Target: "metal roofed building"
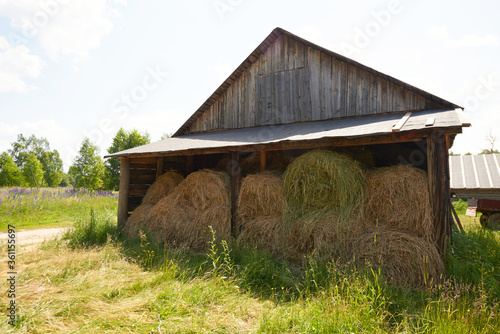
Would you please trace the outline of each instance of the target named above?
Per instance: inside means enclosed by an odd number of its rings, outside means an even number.
[[[120,227],[125,223],[130,212],[137,207],[148,188],[156,178],[168,170],[175,170],[185,175],[204,168],[213,168],[224,159],[230,159],[232,167],[228,169],[231,179],[233,211],[238,196],[241,179],[240,159],[249,153],[259,157],[261,170],[267,169],[269,157],[278,151],[295,156],[313,148],[356,147],[368,150],[375,155],[377,167],[400,163],[410,163],[427,171],[435,221],[436,239],[442,252],[451,231],[448,152],[456,135],[462,132],[462,127],[471,125],[461,120],[464,108],[303,39],[280,28],[276,28],[265,39],[169,139],[109,155],[121,159],[118,223]]]
[[[451,192],[455,194],[457,198],[476,198],[495,199],[500,200],[500,154],[485,154],[481,155],[471,155],[449,156],[450,174],[450,184]]]

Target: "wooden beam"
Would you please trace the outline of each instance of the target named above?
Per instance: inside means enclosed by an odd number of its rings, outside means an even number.
[[[452,213],[455,219],[457,228],[461,231],[460,232],[464,233],[464,230],[461,224],[459,217],[456,212],[453,205],[450,200],[450,204],[452,212]]]
[[[407,112],[396,124],[392,129],[393,132],[401,131],[400,130],[405,124],[410,117],[412,113],[413,112]]]
[[[156,160],[157,167],[156,168],[156,179],[158,179],[163,173],[164,158],[162,157],[158,157]]]
[[[260,170],[261,172],[265,171],[266,167],[266,151],[261,151],[260,154]]]
[[[126,157],[120,159],[120,177],[119,190],[118,211],[117,215],[118,225],[118,230],[121,231],[126,223],[128,216],[128,200],[129,194],[130,172],[130,160]]]
[[[446,145],[446,135],[439,131],[434,131],[427,141],[427,151],[429,186],[430,195],[433,212],[435,240],[441,255],[444,256],[446,252],[447,239],[451,238],[451,229],[450,216],[451,212],[450,205],[449,171],[448,160],[448,151]]]
[[[194,171],[194,157],[195,159],[194,155],[188,155],[186,161],[186,171],[188,175]]]
[[[240,160],[240,156],[239,152],[232,152],[231,169],[231,232],[234,237],[236,236],[236,228],[235,230],[236,222],[236,212],[237,200],[239,193],[241,182],[241,173]]]

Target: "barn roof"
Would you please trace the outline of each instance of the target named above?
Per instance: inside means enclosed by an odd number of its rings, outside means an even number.
[[[486,154],[482,155],[449,156],[450,180],[450,189],[500,189],[500,154]]]
[[[407,113],[374,115],[362,117],[287,124],[275,126],[266,126],[191,134],[174,137],[157,142],[108,155],[106,157],[129,156],[127,157],[150,155],[170,154],[183,155],[190,154],[194,151],[202,150],[206,154],[220,152],[220,147],[228,150],[249,151],[255,150],[256,146],[274,144],[283,144],[291,142],[341,138],[350,139],[361,137],[392,134],[396,132],[403,136],[417,130],[443,128],[452,128],[458,133],[461,127],[465,125],[461,119],[461,110],[451,109],[453,110],[430,110]]]
[[[234,71],[217,89],[187,120],[174,134],[173,137],[181,136],[187,133],[198,118],[214,104],[228,89],[234,82],[240,78],[245,71],[252,66],[280,36],[286,36],[306,46],[319,51],[337,60],[348,64],[398,86],[405,90],[415,93],[427,99],[444,108],[451,109],[461,108],[460,106],[429,93],[406,83],[402,81],[382,73],[346,57],[326,49],[299,37],[281,28],[275,28],[266,38]]]

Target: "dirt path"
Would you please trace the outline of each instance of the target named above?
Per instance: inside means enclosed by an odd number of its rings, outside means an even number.
[[[41,243],[46,240],[56,237],[54,236],[62,235],[67,228],[44,228],[46,229],[24,230],[16,231],[15,237],[16,245],[21,245],[36,244]],[[8,237],[7,233],[0,233],[0,243],[5,243]]]

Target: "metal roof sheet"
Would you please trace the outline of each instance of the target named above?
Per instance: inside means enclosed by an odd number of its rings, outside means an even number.
[[[500,189],[500,154],[485,154],[483,155],[476,155],[454,156],[449,156],[450,180],[450,189]]]
[[[282,125],[247,128],[192,134],[174,137],[157,142],[108,155],[106,157],[178,152],[196,149],[205,149],[229,147],[242,147],[259,144],[277,143],[287,141],[297,141],[341,137],[357,137],[391,133],[395,124],[403,117],[405,113],[388,114],[320,121],[296,123]],[[459,115],[462,111],[453,109],[454,110],[430,110],[413,112],[410,117],[398,132],[434,128],[461,127],[463,124]],[[434,117],[436,122],[431,126],[425,126],[428,117]]]

